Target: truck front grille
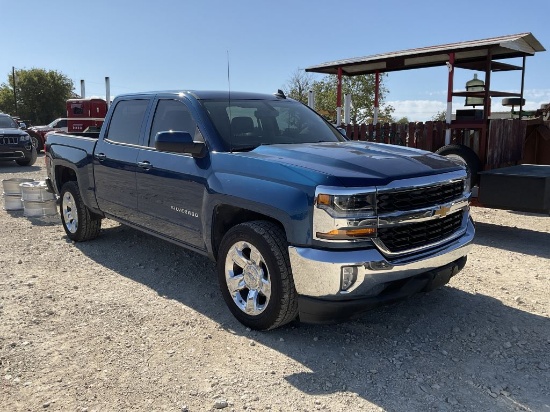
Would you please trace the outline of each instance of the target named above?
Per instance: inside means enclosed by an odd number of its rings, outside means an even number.
[[[1,137],[0,138],[0,145],[14,145],[18,144],[18,137],[16,136],[3,136]]]
[[[424,187],[408,190],[384,192],[377,194],[377,210],[379,214],[395,212],[396,211],[407,211],[419,209],[439,204],[447,203],[462,196],[464,189],[464,185],[463,181],[456,181],[444,184]]]
[[[439,219],[405,225],[399,225],[381,228],[378,229],[378,236],[390,252],[395,253],[401,252],[430,245],[447,238],[460,229],[463,218],[463,210]]]

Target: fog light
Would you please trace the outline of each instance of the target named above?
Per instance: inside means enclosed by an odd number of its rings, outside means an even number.
[[[346,291],[356,282],[357,278],[357,267],[353,266],[343,266],[341,270],[341,291]]]
[[[367,266],[365,267],[371,270],[389,270],[393,269],[394,266],[389,263],[386,261],[380,261],[376,262],[368,262]]]

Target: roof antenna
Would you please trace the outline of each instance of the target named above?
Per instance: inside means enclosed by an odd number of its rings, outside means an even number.
[[[230,65],[229,56],[229,52],[230,51],[226,50],[227,56],[227,72],[228,88],[229,94],[231,90],[230,81]]]
[[[281,97],[280,98],[286,99],[286,96],[283,90],[279,89],[278,88],[277,93],[273,94],[277,97]]]

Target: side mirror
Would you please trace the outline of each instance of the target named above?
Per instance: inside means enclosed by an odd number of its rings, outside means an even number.
[[[19,128],[22,130],[26,130],[27,128],[26,123],[22,122],[19,122]]]
[[[345,137],[347,137],[346,130],[345,128],[339,126],[335,128],[337,128],[337,129],[340,133],[342,135]]]
[[[178,131],[161,131],[156,134],[155,139],[155,147],[158,151],[180,153],[188,153],[195,157],[204,157],[206,153],[206,146],[204,142],[194,141],[192,137],[188,132]]]

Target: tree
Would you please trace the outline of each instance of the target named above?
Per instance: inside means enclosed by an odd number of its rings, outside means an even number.
[[[397,123],[402,124],[406,124],[410,123],[407,117],[403,117],[397,121]]]
[[[446,121],[446,110],[442,110],[444,111],[439,111],[433,116],[431,120],[434,121]]]
[[[344,94],[351,94],[352,98],[352,105],[350,113],[350,120],[352,124],[357,124],[366,122],[374,117],[374,105],[375,75],[360,75],[356,76],[343,76],[342,81],[342,98]],[[313,82],[313,90],[315,91],[316,109],[319,113],[331,118],[336,118],[337,75],[327,75],[322,80]],[[383,74],[381,76],[379,92],[379,103],[380,107],[379,116],[379,120],[388,122],[394,109],[391,105],[384,105],[385,96],[388,92],[383,83],[383,78],[387,75]]]
[[[299,69],[296,69],[287,82],[283,89],[286,95],[291,98],[299,101],[307,105],[308,99],[308,92],[312,89],[313,83],[313,79],[311,74]]]
[[[3,83],[0,87],[0,110],[18,116],[23,119],[28,120],[33,124],[45,124],[50,122],[57,117],[63,117],[66,112],[66,100],[72,97],[73,83],[67,76],[57,71],[33,68],[29,70],[16,70],[15,88],[17,99],[17,111],[15,106],[13,89],[14,81],[12,73],[8,74],[8,83]]]

